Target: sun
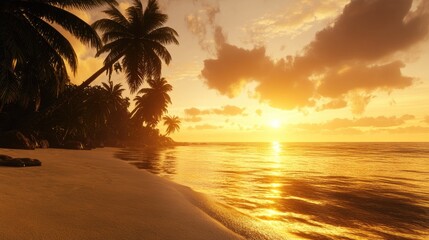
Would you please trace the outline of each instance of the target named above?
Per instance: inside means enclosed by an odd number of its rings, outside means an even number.
[[[281,127],[281,121],[278,119],[272,119],[269,124],[272,128],[277,129]]]

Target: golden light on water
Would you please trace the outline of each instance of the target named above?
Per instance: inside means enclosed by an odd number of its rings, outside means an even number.
[[[160,157],[159,164],[152,164],[151,167],[159,167],[159,171],[177,172],[175,178],[209,194],[215,196],[251,216],[270,226],[273,232],[278,232],[286,239],[321,239],[325,236],[332,239],[340,238],[361,239],[382,239],[383,234],[410,239],[424,239],[415,237],[426,233],[418,225],[414,226],[410,222],[413,232],[397,232],[395,228],[397,219],[384,212],[397,204],[403,204],[406,208],[394,210],[404,216],[404,223],[408,219],[425,221],[424,208],[417,200],[410,202],[402,197],[409,182],[404,180],[403,184],[382,183],[390,176],[400,179],[410,179],[417,174],[402,169],[428,169],[422,160],[427,158],[423,153],[407,151],[424,145],[404,143],[396,144],[354,143],[349,144],[339,143],[297,144],[272,141],[267,143],[255,144],[221,144],[188,146],[166,151],[164,157]],[[167,160],[172,157],[177,164],[171,164],[178,169],[166,169]],[[207,177],[211,182],[201,184],[201,176]],[[422,189],[427,189],[426,181],[419,184]],[[399,157],[397,149],[407,149]],[[392,160],[392,165],[379,159]],[[389,170],[380,174],[380,169],[386,169],[386,165]],[[407,209],[420,209],[419,212],[411,212]],[[409,195],[413,196],[415,190],[411,188]],[[371,197],[362,202],[367,193]],[[206,175],[188,174],[190,173],[203,173]],[[370,214],[376,217],[366,218]],[[422,173],[422,179],[426,175]],[[415,177],[416,181],[421,177]],[[374,185],[374,181],[380,182]],[[209,159],[219,159],[214,161]]]
[[[276,155],[277,155],[282,152],[282,148],[281,143],[277,141],[273,141],[272,144],[273,153]]]

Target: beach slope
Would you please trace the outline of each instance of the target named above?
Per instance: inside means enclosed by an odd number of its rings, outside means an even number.
[[[41,239],[45,240],[72,239],[90,240],[123,239],[131,240],[136,239],[240,239],[241,237],[219,223],[190,202],[174,184],[146,172],[137,169],[127,163],[114,158],[115,148],[106,148],[87,151],[54,149],[20,150],[0,149],[0,153],[16,157],[28,157],[40,159],[43,165],[39,167],[26,167],[22,168],[0,167],[0,240],[23,239]]]

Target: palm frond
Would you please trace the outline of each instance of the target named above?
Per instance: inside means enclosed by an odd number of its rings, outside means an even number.
[[[110,8],[107,9],[103,12],[106,13],[110,18],[110,19],[116,22],[124,27],[129,28],[130,23],[128,20],[115,6],[111,5],[110,4]]]
[[[119,39],[117,40],[106,44],[102,47],[100,49],[96,54],[96,58],[97,57],[104,53],[109,52],[113,55],[111,56],[116,56],[115,52],[116,53],[120,53],[124,52],[124,49],[127,49],[129,45],[129,40],[127,39]],[[104,62],[106,63],[110,62],[107,58],[106,59]],[[113,59],[115,57],[109,57]]]
[[[167,15],[160,12],[159,6],[156,0],[149,0],[146,8],[144,11],[143,16],[143,20],[145,28],[145,32],[148,33],[154,30],[155,29],[160,27],[167,22],[168,18],[168,16]]]
[[[142,65],[145,65],[146,59],[141,59],[143,58],[142,51],[138,51],[133,49],[128,49],[125,53],[124,57],[122,61],[123,69],[126,75],[127,82],[130,88],[130,92],[133,93],[138,90],[138,87],[143,83],[144,79],[144,73],[142,76],[141,72],[143,71],[142,69]]]
[[[0,105],[3,104],[7,104],[15,101],[19,97],[20,89],[19,83],[17,78],[13,71],[5,66],[0,64]]]
[[[101,19],[96,21],[91,25],[95,30],[99,30],[101,31],[105,34],[111,31],[117,32],[119,33],[123,33],[125,36],[130,35],[128,30],[127,27],[118,22],[111,19]]]
[[[117,1],[115,0],[44,0],[44,2],[54,5],[64,8],[65,7],[69,7],[86,10],[91,9],[95,7],[100,6],[104,4],[118,5]]]
[[[66,59],[70,66],[73,72],[75,73],[77,69],[77,57],[75,52],[72,46],[68,40],[60,33],[54,28],[50,25],[36,17],[29,14],[26,15],[28,19],[40,34],[56,52]]]
[[[161,74],[161,70],[162,64],[161,60],[154,50],[148,47],[147,46],[144,50],[145,54],[145,60],[146,60],[142,66],[144,65],[144,69],[142,69],[142,71],[144,70],[144,74],[147,79],[152,78],[159,78]]]
[[[168,65],[172,59],[171,55],[170,54],[166,48],[161,44],[157,42],[152,41],[150,44],[151,47],[159,58],[160,58]]]
[[[162,44],[169,44],[173,43],[177,45],[179,44],[179,43],[176,37],[178,37],[178,33],[173,29],[169,27],[160,27],[162,28],[158,28],[152,31],[148,34],[148,39],[158,42]]]
[[[73,14],[65,10],[58,7],[47,4],[40,3],[36,2],[25,2],[25,4],[21,4],[22,11],[31,13],[33,15],[39,17],[44,18],[49,21],[58,24],[82,42],[98,49],[101,47],[102,43],[95,30],[89,25],[84,21]]]

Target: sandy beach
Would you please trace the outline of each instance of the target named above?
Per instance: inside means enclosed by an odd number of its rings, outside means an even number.
[[[88,151],[53,149],[21,150],[0,149],[0,153],[16,157],[28,157],[40,159],[43,165],[39,167],[26,167],[22,168],[0,167],[0,240],[22,239],[42,239],[46,240],[69,239],[128,239],[242,239],[239,235],[230,230],[196,206],[195,199],[190,201],[191,190],[136,168],[127,163],[114,158],[115,148],[105,148]]]

